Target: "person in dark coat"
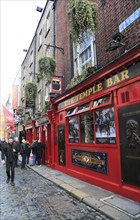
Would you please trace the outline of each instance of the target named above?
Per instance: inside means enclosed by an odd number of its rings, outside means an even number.
[[[18,152],[15,153],[16,159],[15,163],[16,161],[16,167],[18,167],[18,155],[20,148],[18,137],[15,137],[13,143],[14,147],[18,149]]]
[[[38,140],[37,147],[37,153],[36,151],[37,159],[37,165],[40,166],[41,166],[42,155],[43,153],[43,149],[45,149],[45,145],[40,142],[42,141]]]
[[[27,140],[25,144],[27,145],[27,164],[29,164],[30,155],[31,151],[31,147],[28,141]]]
[[[14,185],[15,171],[15,167],[16,153],[18,152],[18,148],[17,147],[13,145],[13,139],[10,137],[8,140],[8,142],[2,150],[2,162],[4,162],[4,158],[6,155],[6,167],[7,179],[7,183],[9,183],[11,177],[11,185],[13,185],[14,187],[15,183]]]
[[[8,144],[7,143],[4,137],[2,139],[1,137],[0,148],[2,152],[3,148],[6,148],[4,147]],[[5,162],[5,155],[3,159]],[[2,153],[1,155],[1,160],[2,158]]]

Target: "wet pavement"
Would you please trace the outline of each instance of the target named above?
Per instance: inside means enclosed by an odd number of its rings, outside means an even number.
[[[7,185],[6,180],[5,165],[2,165],[0,160],[0,220],[33,220],[31,219],[38,220],[101,220],[105,219],[107,220],[111,219],[101,212],[97,211],[98,210],[92,208],[81,202],[72,196],[64,190],[49,180],[41,176],[35,172],[31,169],[27,167],[27,169],[20,169],[20,167],[15,169],[15,186],[11,186],[10,182]]]

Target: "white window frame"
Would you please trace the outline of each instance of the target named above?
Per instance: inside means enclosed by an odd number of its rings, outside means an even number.
[[[91,62],[91,66],[96,66],[97,64],[96,50],[95,39],[95,34],[91,35],[90,36],[90,40],[89,44],[85,45],[84,49],[83,47],[79,45],[75,45],[73,46],[74,50],[74,75],[80,75],[82,72],[84,68],[82,67],[84,67],[90,62]],[[91,56],[86,60],[82,63],[81,59],[82,53],[83,55],[85,51],[86,52],[89,47],[91,51]]]

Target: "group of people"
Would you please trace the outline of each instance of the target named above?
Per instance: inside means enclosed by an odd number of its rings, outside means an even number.
[[[29,162],[30,155],[32,152],[33,157],[31,165],[36,165],[41,166],[41,164],[43,149],[45,149],[45,145],[40,142],[42,141],[38,140],[33,140],[33,142],[32,144],[28,144],[30,143],[24,139],[23,139],[21,144],[20,144],[17,136],[16,138],[15,136],[14,141],[12,137],[8,137],[8,142],[6,142],[5,138],[1,138],[0,143],[1,159],[3,164],[7,164],[6,165],[7,183],[9,183],[11,178],[11,185],[15,186],[14,182],[15,172],[15,167],[18,167],[18,158],[19,154],[20,154],[22,158],[21,165],[21,169],[24,169]]]

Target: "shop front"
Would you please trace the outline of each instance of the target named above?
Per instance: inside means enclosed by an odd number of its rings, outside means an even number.
[[[25,126],[26,136],[26,140],[29,142],[30,146],[31,146],[33,142],[33,138],[34,128],[32,121],[28,122]]]
[[[44,115],[37,119],[36,118],[35,122],[36,138],[34,139],[40,140],[45,146],[45,150],[43,151],[42,162],[42,163],[48,165],[46,166],[50,167],[52,158],[51,151],[51,139],[48,137],[51,137],[51,129],[50,118],[50,114],[48,115]]]
[[[140,103],[140,56],[139,49],[135,48],[130,52],[126,54],[103,69],[100,70],[76,86],[60,96],[52,102],[53,109],[52,113],[52,117],[56,119],[52,123],[52,136],[54,137],[52,140],[52,160],[55,169],[59,170],[87,182],[106,189],[134,200],[139,201],[140,185]]]
[[[19,141],[21,144],[22,140],[22,139],[26,139],[26,137],[25,126],[23,125],[18,125],[18,131]]]

